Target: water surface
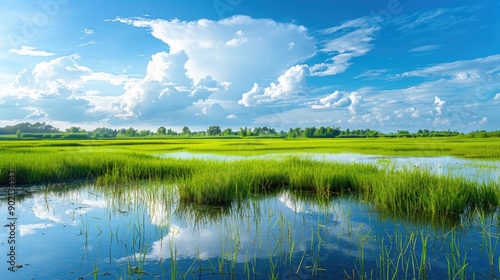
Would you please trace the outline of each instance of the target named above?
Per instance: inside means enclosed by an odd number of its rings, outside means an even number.
[[[114,188],[85,185],[81,186],[59,186],[55,188],[35,190],[17,201],[17,222],[16,251],[19,268],[16,273],[9,272],[2,259],[2,279],[93,279],[95,274],[101,279],[140,279],[202,278],[303,279],[345,279],[352,277],[358,279],[361,274],[377,279],[397,272],[397,278],[425,276],[431,279],[446,278],[450,269],[454,274],[464,272],[468,278],[499,277],[498,226],[496,215],[480,220],[469,221],[459,220],[454,224],[440,227],[388,217],[383,218],[368,205],[350,198],[337,198],[327,199],[316,196],[306,196],[283,192],[271,195],[264,195],[226,207],[209,207],[179,203],[172,186],[143,186]],[[5,260],[7,249],[7,230],[2,230],[0,235],[1,245],[0,252]],[[1,199],[0,209],[6,209],[6,199]],[[417,266],[426,255],[422,272]],[[6,212],[1,210],[0,219],[6,221]],[[426,253],[422,255],[424,240],[427,240]]]
[[[203,153],[174,152],[159,155],[162,157],[182,159],[201,159],[208,160],[229,161],[251,159],[277,159],[295,156],[321,161],[325,161],[347,163],[365,163],[374,164],[384,168],[394,168],[398,169],[405,168],[416,168],[428,170],[436,174],[450,176],[462,176],[479,181],[494,182],[499,181],[500,177],[500,161],[490,161],[465,159],[448,156],[424,157],[404,156],[400,157],[394,156],[369,155],[353,153],[339,153],[335,154],[323,153],[278,153],[253,156],[221,155],[217,154]]]

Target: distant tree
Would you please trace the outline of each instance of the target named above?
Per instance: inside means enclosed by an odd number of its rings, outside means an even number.
[[[140,136],[143,137],[149,136],[151,133],[151,131],[149,130],[141,130],[139,133]]]
[[[166,128],[162,126],[158,128],[156,134],[159,135],[165,135],[166,133]]]
[[[73,126],[68,129],[66,129],[67,132],[72,133],[80,133],[80,128],[78,127]]]
[[[169,135],[174,136],[172,135],[177,135],[177,132],[170,128],[168,130],[167,128],[166,134]]]
[[[20,129],[17,129],[16,134],[17,137],[20,138],[21,138],[21,136],[22,134]]]
[[[189,136],[191,135],[191,131],[190,131],[189,127],[185,126],[182,128],[182,131],[183,135]]]
[[[290,128],[288,133],[287,136],[289,138],[296,138],[297,136],[296,131],[294,129]]]
[[[248,133],[248,129],[247,127],[241,128],[240,126],[240,131],[239,129],[238,135],[242,137],[246,137]]]
[[[221,132],[221,130],[219,126],[210,126],[207,130],[207,135],[211,136],[215,136],[220,134]]]
[[[125,135],[129,137],[135,137],[137,133],[135,129],[132,127],[131,127],[127,129]]]
[[[100,138],[115,137],[117,136],[118,132],[119,131],[108,128],[102,127],[98,127],[91,131],[92,137],[96,138]],[[126,130],[122,131],[124,132],[123,135],[126,133]],[[82,132],[82,130],[79,131]]]
[[[232,129],[230,128],[226,128],[223,132],[222,130],[222,135],[225,136],[229,136],[233,134]]]

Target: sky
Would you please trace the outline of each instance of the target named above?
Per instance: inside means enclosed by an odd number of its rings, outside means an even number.
[[[291,127],[334,126],[343,129],[374,129],[384,132],[421,129],[469,131],[500,130],[500,1],[355,0],[347,1],[253,0],[118,1],[34,0],[5,0],[0,3],[0,126],[11,125],[21,122],[46,122],[60,128],[75,126],[90,129],[97,127],[154,129],[163,126],[177,130],[187,125],[192,130],[203,130],[212,125],[228,128],[264,126],[286,130]]]

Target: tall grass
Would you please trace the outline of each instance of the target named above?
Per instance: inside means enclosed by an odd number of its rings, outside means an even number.
[[[313,161],[294,157],[281,160],[250,160],[231,162],[198,162],[201,169],[177,181],[180,198],[184,201],[206,204],[228,204],[236,200],[240,200],[259,192],[286,189],[328,196],[343,194],[352,194],[370,203],[383,212],[415,218],[424,217],[437,220],[450,217],[456,217],[476,209],[488,212],[495,211],[499,204],[499,191],[495,183],[477,183],[469,179],[434,175],[427,170],[411,169],[397,171],[380,169],[372,165],[364,164],[349,164]]]
[[[124,150],[78,148],[45,147],[41,148],[12,148],[2,151],[2,161],[0,161],[0,184],[8,185],[8,170],[16,170],[17,184],[36,184],[52,182],[65,182],[73,180],[92,180],[102,185],[127,184],[142,181],[176,183],[181,201],[210,205],[227,205],[259,193],[277,191],[283,189],[318,194],[326,197],[341,194],[352,194],[370,203],[383,212],[412,217],[424,217],[434,219],[459,215],[477,209],[492,211],[496,210],[499,204],[499,192],[497,183],[479,183],[463,178],[458,178],[435,175],[426,170],[412,169],[400,170],[380,169],[373,165],[323,162],[295,157],[280,159],[256,159],[226,162],[222,161],[186,160],[159,158],[146,153]]]
[[[156,153],[176,151],[204,152],[213,153],[247,155],[280,152],[326,152],[330,153],[351,152],[367,154],[406,156],[453,156],[465,158],[500,159],[500,140],[496,138],[474,138],[452,137],[439,138],[439,137],[427,138],[400,138],[324,139],[228,139],[212,138],[206,139],[194,138],[125,139],[75,140],[54,139],[32,140],[10,140],[0,138],[0,151],[4,149],[11,149],[39,147],[54,148],[63,147],[72,147],[76,148],[83,147],[105,148]]]
[[[48,151],[36,149],[22,151],[8,152],[2,152],[2,161],[0,161],[0,185],[8,185],[8,170],[15,170],[17,185],[30,184],[38,184],[64,182],[79,180],[87,180],[96,181],[100,184],[124,184],[143,180],[156,181],[170,181],[190,173],[192,169],[189,162],[176,160],[160,160],[151,155],[131,152],[93,151],[78,152],[54,151]]]

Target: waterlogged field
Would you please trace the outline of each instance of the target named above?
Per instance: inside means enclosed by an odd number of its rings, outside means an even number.
[[[11,191],[9,171],[15,171],[16,261],[15,272],[7,271],[7,254],[11,252],[8,229],[1,230],[2,279],[43,279],[58,278],[81,279],[178,279],[189,278],[280,279],[492,279],[500,277],[499,224],[498,208],[500,199],[500,142],[496,139],[328,139],[323,140],[245,139],[72,140],[12,141],[0,139],[0,184],[5,186],[0,197],[0,220],[8,225]]]

